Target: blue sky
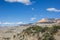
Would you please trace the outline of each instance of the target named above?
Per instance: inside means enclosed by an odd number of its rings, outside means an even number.
[[[27,23],[31,23],[36,22],[41,19],[44,18],[60,18],[60,0],[0,0],[0,24],[6,22],[6,23],[9,22],[14,22]]]

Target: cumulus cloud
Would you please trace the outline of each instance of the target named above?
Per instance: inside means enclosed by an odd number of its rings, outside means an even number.
[[[15,24],[26,24],[23,22],[18,22]]]
[[[33,3],[29,0],[4,0],[7,2],[17,2],[22,3],[26,5],[31,5]]]
[[[23,22],[0,22],[0,24],[6,25],[10,25],[19,24],[26,24]]]
[[[32,12],[34,9],[35,8],[32,8]]]
[[[31,18],[31,21],[35,20],[37,18]]]
[[[59,10],[55,8],[48,8],[45,10],[53,12],[60,12],[60,10]]]
[[[15,24],[16,23],[6,22],[1,23],[7,25],[9,24],[10,26],[11,24]]]
[[[1,21],[0,23],[1,25]]]

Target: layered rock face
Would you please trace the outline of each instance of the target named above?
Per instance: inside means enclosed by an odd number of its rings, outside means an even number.
[[[44,18],[38,21],[38,22],[42,23],[47,22],[58,23],[60,22],[60,19],[58,18]]]
[[[44,18],[40,20],[34,25],[44,26],[43,27],[49,26],[47,27],[52,27],[52,25],[60,25],[60,19],[58,18]]]

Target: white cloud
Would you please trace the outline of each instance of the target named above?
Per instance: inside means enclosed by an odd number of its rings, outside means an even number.
[[[15,24],[26,24],[23,22],[18,22]]]
[[[55,8],[48,8],[45,10],[55,12],[60,12],[60,10],[59,10]]]
[[[1,23],[5,25],[11,25],[16,23],[6,22]]]
[[[35,8],[32,8],[32,12],[34,9]]]
[[[31,5],[33,3],[29,0],[4,0],[7,2],[17,2],[22,3],[26,5]]]
[[[1,21],[0,23],[1,25]]]
[[[31,18],[31,21],[35,20],[37,18]]]
[[[5,25],[9,25],[20,24],[24,24],[24,22],[0,22],[0,24]]]

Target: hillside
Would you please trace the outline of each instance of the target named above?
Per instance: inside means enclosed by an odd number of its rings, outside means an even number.
[[[4,27],[1,29],[0,30],[0,40],[60,40],[60,26],[55,26],[55,25],[51,27],[45,27],[34,25],[20,25],[22,26],[9,27]]]
[[[60,33],[60,26],[58,26],[46,27],[34,26],[35,27],[30,27],[24,30],[23,31],[19,37],[20,40],[60,40],[60,35],[59,37]]]

